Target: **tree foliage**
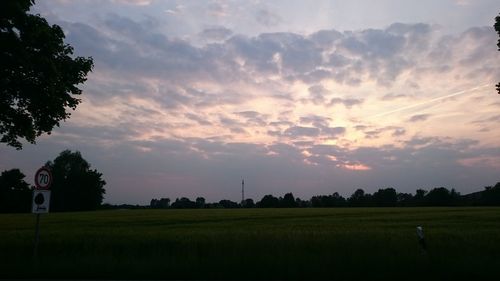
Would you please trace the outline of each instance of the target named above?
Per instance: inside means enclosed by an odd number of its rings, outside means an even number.
[[[25,175],[18,169],[10,169],[2,172],[0,176],[0,212],[28,212],[30,208],[31,202],[31,190],[28,184],[24,181]]]
[[[35,138],[44,133],[50,133],[54,126],[58,126],[60,121],[69,117],[68,108],[74,109],[81,101],[73,96],[81,94],[81,90],[76,85],[86,82],[86,76],[93,66],[92,58],[73,57],[73,48],[69,45],[64,43],[65,36],[62,29],[56,25],[49,25],[45,19],[38,15],[28,14],[29,8],[34,4],[34,0],[6,0],[0,2],[0,60],[2,64],[0,71],[0,141],[21,150],[22,145],[19,139],[24,139],[31,143],[35,143]]]
[[[499,52],[500,50],[500,15],[495,18],[495,22],[494,27],[497,32],[499,36],[499,37],[497,44]],[[499,82],[496,86],[498,94],[500,94],[500,84]]]
[[[279,199],[270,194],[269,195],[265,195],[261,200],[261,201],[257,203],[257,206],[263,208],[268,208],[279,207]]]
[[[168,198],[163,198],[159,199],[152,199],[150,203],[150,207],[156,209],[168,208],[170,205],[170,201],[172,201]]]
[[[184,197],[180,198],[177,198],[171,205],[172,208],[180,209],[191,208],[196,208],[196,202],[192,201],[188,198]]]
[[[282,207],[289,208],[298,207],[298,205],[292,193],[286,193],[282,199],[280,201],[280,206]]]
[[[53,181],[51,188],[52,192],[51,197],[51,204],[50,209],[54,211],[72,211],[95,210],[101,205],[105,191],[104,187],[106,183],[102,178],[102,174],[96,170],[92,170],[89,163],[83,158],[80,152],[72,152],[66,149],[52,162],[48,162],[47,165],[52,171]]]
[[[384,189],[380,189],[376,192],[373,194],[372,199],[375,206],[386,207],[392,207],[397,205],[398,198],[396,190],[393,188],[388,188]]]

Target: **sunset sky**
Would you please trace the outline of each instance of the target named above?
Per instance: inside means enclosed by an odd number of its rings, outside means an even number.
[[[31,11],[62,27],[77,56],[93,56],[95,67],[83,87],[82,102],[67,121],[49,135],[40,136],[36,145],[26,144],[21,152],[0,143],[0,170],[20,168],[31,184],[35,170],[65,149],[78,150],[107,181],[105,202],[147,204],[151,198],[204,197],[210,202],[225,199],[240,201],[241,178],[245,178],[246,196],[258,201],[266,194],[281,195],[289,191],[305,200],[315,195],[337,192],[348,197],[357,187],[371,193],[380,188],[393,187],[402,192],[413,192],[418,188],[429,189],[442,186],[467,194],[500,181],[500,97],[493,86],[500,81],[500,54],[496,45],[498,36],[493,28],[494,19],[500,11],[499,0],[353,1],[165,1],[144,0],[76,1],[39,1]]]

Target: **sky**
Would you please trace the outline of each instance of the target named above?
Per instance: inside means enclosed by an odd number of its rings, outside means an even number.
[[[81,103],[71,116],[50,134],[41,136],[36,145],[25,144],[21,152],[0,143],[0,170],[21,168],[30,184],[37,169],[66,149],[80,151],[93,168],[102,173],[106,183],[105,203],[148,204],[152,198],[204,197],[210,202],[226,199],[237,201],[241,200],[241,179],[245,179],[245,196],[257,201],[267,194],[279,196],[291,191],[297,197],[308,199],[313,195],[338,193],[347,197],[359,187],[370,193],[390,186],[403,193],[443,186],[466,194],[500,182],[500,97],[493,86],[500,80],[500,55],[496,45],[498,37],[492,26],[500,10],[500,1],[479,0],[277,1],[185,1],[123,0],[91,1],[48,0],[37,2],[31,11],[62,27],[66,36],[65,42],[73,46],[75,55],[94,58],[94,68],[82,88]]]

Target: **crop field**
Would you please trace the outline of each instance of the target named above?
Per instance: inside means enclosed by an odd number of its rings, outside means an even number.
[[[35,214],[0,214],[0,278],[146,279],[249,280],[275,279],[322,280],[498,280],[500,265],[500,208],[338,208],[334,209],[227,209],[175,210],[122,210],[74,213],[53,213],[42,215],[40,223],[40,241],[37,258],[33,257]],[[417,241],[416,228],[419,224],[424,227],[428,251],[422,251]]]

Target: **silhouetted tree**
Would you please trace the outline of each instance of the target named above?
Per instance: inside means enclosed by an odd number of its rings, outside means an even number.
[[[311,201],[311,206],[314,207],[342,207],[346,205],[346,200],[337,192],[336,192],[331,195],[327,195],[313,196],[310,201]]]
[[[159,206],[162,208],[168,208],[170,205],[170,201],[172,201],[168,198],[161,198],[159,201]]]
[[[192,208],[196,208],[196,203],[185,197],[181,197],[183,198],[177,198],[171,205],[172,208],[181,209]]]
[[[297,197],[295,200],[298,207],[303,208],[310,207],[310,202],[306,200],[303,200]]]
[[[170,199],[168,198],[163,198],[159,199],[152,199],[150,203],[150,207],[156,209],[162,209],[169,208],[170,204]]]
[[[497,32],[500,38],[500,13],[499,16],[496,16],[495,21],[494,27]],[[500,93],[500,84],[499,82],[496,86],[496,88],[499,95]],[[499,52],[500,50],[500,39],[498,39],[497,45],[498,47]]]
[[[366,206],[367,202],[367,196],[364,191],[363,189],[357,189],[351,196],[348,200],[350,206]]]
[[[443,187],[439,187],[431,190],[429,192],[425,197],[424,200],[425,204],[429,206],[445,206],[456,205],[459,194],[453,190],[451,192],[447,189]]]
[[[197,197],[196,200],[196,204],[197,208],[204,208],[205,206],[206,201],[205,198],[201,197]]]
[[[495,186],[491,187],[486,187],[484,191],[482,191],[480,199],[480,205],[493,206],[500,206],[500,182],[497,182]]]
[[[105,191],[104,187],[106,183],[102,178],[102,174],[96,170],[92,170],[90,165],[82,156],[80,152],[72,152],[65,149],[53,162],[49,162],[45,165],[51,169],[53,177],[53,182],[51,188],[52,191],[50,204],[53,211],[71,211],[94,210],[98,208],[102,202]]]
[[[414,196],[410,193],[398,193],[397,196],[397,205],[402,206],[411,206],[413,203],[414,205]]]
[[[243,201],[242,207],[247,208],[254,208],[255,206],[255,204],[253,200],[254,199],[248,198]]]
[[[422,189],[418,189],[417,188],[416,193],[414,197],[415,200],[420,200],[420,201],[424,199],[424,198],[427,193],[427,191]]]
[[[275,197],[272,195],[265,195],[261,200],[261,201],[257,203],[257,206],[261,208],[274,208],[279,207],[279,199]]]
[[[237,208],[241,206],[238,203],[225,199],[219,201],[219,205],[224,208]]]
[[[335,192],[330,196],[332,201],[332,206],[337,207],[342,207],[346,205],[346,199],[339,194],[338,192]]]
[[[27,182],[24,181],[25,175],[18,169],[10,169],[2,172],[0,176],[0,212],[27,212],[30,210],[32,193]]]
[[[64,43],[65,36],[63,30],[57,25],[50,26],[45,19],[38,15],[28,14],[28,10],[34,4],[34,0],[7,0],[0,2],[0,59],[2,66],[0,70],[0,141],[19,149],[23,148],[19,138],[24,139],[31,143],[35,143],[35,138],[44,133],[50,133],[54,126],[58,126],[60,121],[69,117],[70,113],[65,110],[68,108],[75,109],[80,100],[72,96],[81,94],[81,90],[75,86],[86,81],[86,76],[93,66],[92,58],[74,57],[72,47]]]
[[[395,189],[393,188],[388,188],[384,189],[380,189],[376,192],[373,194],[371,198],[374,205],[377,206],[388,207],[392,207],[396,206],[397,202],[397,194]]]
[[[283,198],[280,202],[280,207],[288,208],[292,208],[297,207],[297,204],[294,197],[292,193],[286,193]]]
[[[160,200],[156,199],[153,199],[155,198],[151,199],[150,203],[150,207],[153,208],[157,208],[158,206],[158,201]],[[106,208],[108,207],[107,204],[102,204],[107,206],[106,207]]]

